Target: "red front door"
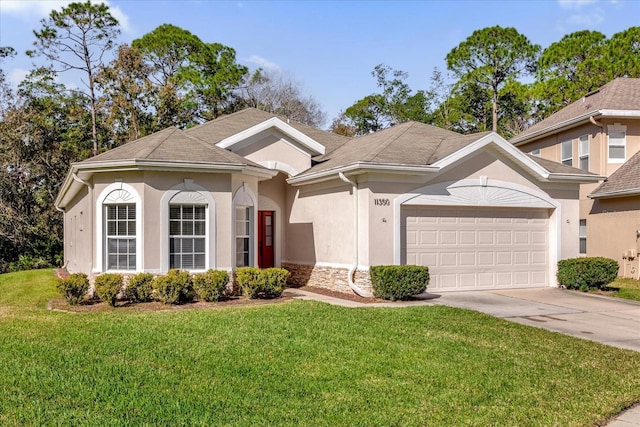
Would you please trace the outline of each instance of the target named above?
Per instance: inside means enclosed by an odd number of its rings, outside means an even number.
[[[258,223],[259,247],[259,253],[258,266],[261,268],[268,268],[274,266],[274,247],[275,243],[274,234],[274,211],[259,211]]]

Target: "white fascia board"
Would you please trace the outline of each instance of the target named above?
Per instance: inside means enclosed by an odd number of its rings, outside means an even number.
[[[601,110],[595,110],[561,122],[556,124],[539,130],[523,137],[519,137],[517,136],[511,139],[511,144],[516,146],[524,144],[560,130],[564,130],[576,126],[585,122],[589,122],[589,117],[596,117],[601,114]]]
[[[73,178],[73,174],[77,172],[74,170],[74,166],[72,165],[69,170],[61,186],[57,196],[54,202],[54,206],[59,209],[63,208],[62,204],[65,197],[71,186],[75,181]]]
[[[640,188],[633,188],[635,189],[630,189],[611,192],[597,193],[591,193],[586,197],[593,199],[605,198],[624,197],[628,197],[640,195]]]
[[[566,181],[584,183],[592,183],[601,181],[607,178],[605,176],[595,175],[579,174],[557,173],[549,173],[547,180],[551,181]]]
[[[492,132],[487,135],[464,147],[433,164],[435,166],[443,169],[450,165],[459,161],[490,144],[495,145],[517,161],[543,179],[547,179],[551,173],[531,159],[524,153],[495,132]]]
[[[302,176],[287,179],[287,182],[292,185],[305,184],[324,181],[336,178],[337,174],[341,172],[343,173],[354,172],[362,173],[372,171],[383,172],[397,174],[421,175],[427,173],[439,172],[439,168],[430,166],[382,164],[374,164],[363,162],[357,162],[348,165],[337,167]]]
[[[604,109],[599,111],[603,117],[618,118],[640,118],[640,110],[622,110]]]
[[[231,136],[224,139],[215,145],[226,149],[262,132],[271,128],[275,128],[299,142],[303,146],[310,150],[316,155],[325,154],[325,147],[313,139],[286,123],[276,117],[271,118]]]

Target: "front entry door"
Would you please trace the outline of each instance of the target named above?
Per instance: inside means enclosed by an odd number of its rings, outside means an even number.
[[[258,266],[261,268],[269,268],[274,266],[274,247],[275,243],[274,234],[274,211],[259,211],[258,225],[259,245],[259,253]]]

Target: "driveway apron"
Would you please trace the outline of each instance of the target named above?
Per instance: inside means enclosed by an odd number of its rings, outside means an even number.
[[[475,310],[522,324],[546,329],[598,342],[616,347],[640,351],[640,303],[553,288],[538,288],[536,289],[522,289],[443,293],[430,301],[436,304]]]

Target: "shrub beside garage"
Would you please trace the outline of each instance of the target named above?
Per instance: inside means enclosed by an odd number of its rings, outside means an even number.
[[[429,282],[429,272],[428,267],[412,265],[388,265],[384,266],[375,266],[371,267],[370,272],[374,297],[395,301],[396,300],[406,300],[414,296],[425,292]]]
[[[585,291],[596,289],[602,289],[615,280],[618,274],[619,268],[618,262],[610,258],[598,257],[584,257],[562,260],[558,262],[557,279],[558,283],[568,289],[575,289]]]

